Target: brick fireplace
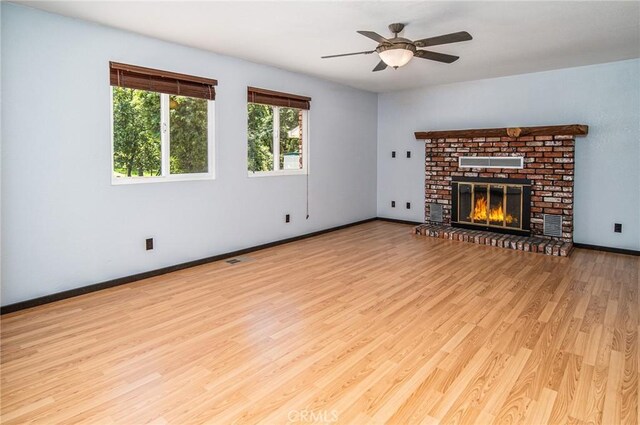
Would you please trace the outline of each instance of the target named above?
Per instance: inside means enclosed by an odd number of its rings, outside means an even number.
[[[446,227],[451,225],[473,230],[495,232],[525,236],[557,245],[571,244],[573,240],[573,219],[574,153],[576,136],[586,135],[589,127],[582,125],[418,132],[416,138],[425,142],[425,224]],[[517,191],[517,186],[526,192],[531,203],[523,208],[527,216],[517,218],[527,222],[528,229],[517,231],[510,231],[513,225],[504,218],[494,221],[475,218],[460,210],[459,192],[461,187],[468,192],[470,187],[482,189],[473,199],[485,202],[487,196],[496,209],[517,204],[507,198]],[[551,222],[555,224],[555,232],[545,231],[545,222],[549,230]],[[522,210],[516,213],[522,215]]]

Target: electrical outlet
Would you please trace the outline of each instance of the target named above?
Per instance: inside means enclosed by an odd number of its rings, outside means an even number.
[[[392,151],[391,156],[392,158],[396,158],[396,151]]]
[[[395,201],[391,201],[391,207],[394,208],[395,208],[396,205]]]
[[[622,224],[620,223],[615,223],[614,226],[614,232],[618,233],[622,233]]]
[[[406,209],[410,209],[411,208],[411,204],[410,202],[406,202]]]
[[[406,151],[406,158],[411,158],[411,151]]]
[[[285,217],[285,223],[290,223],[290,214],[286,214]]]
[[[145,242],[146,246],[146,250],[153,250],[154,248],[154,242],[153,238],[147,238]]]

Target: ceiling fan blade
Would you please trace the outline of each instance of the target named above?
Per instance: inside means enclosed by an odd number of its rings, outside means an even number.
[[[463,32],[459,32],[418,40],[414,41],[415,47],[424,47],[433,46],[458,42],[471,40],[472,36],[466,31],[461,31]]]
[[[331,58],[347,56],[365,54],[370,54],[374,52],[376,50],[372,50],[370,51],[366,51],[350,53],[333,55],[323,56],[321,57],[322,59],[327,58]]]
[[[387,68],[387,64],[383,61],[381,60],[372,71],[373,72],[375,72],[383,70]]]
[[[451,55],[440,53],[424,50],[417,50],[414,56],[419,58],[431,60],[446,63],[451,63],[459,59],[459,57]]]
[[[390,41],[389,40],[374,32],[368,31],[357,31],[357,34],[358,33],[373,40],[378,42],[379,43],[390,43]]]

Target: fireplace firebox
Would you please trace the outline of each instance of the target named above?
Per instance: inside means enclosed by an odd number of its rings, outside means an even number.
[[[530,235],[531,193],[531,181],[526,179],[457,177],[452,179],[452,199],[451,226],[527,236]]]

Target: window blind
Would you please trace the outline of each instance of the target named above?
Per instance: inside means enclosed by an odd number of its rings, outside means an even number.
[[[114,62],[110,62],[110,81],[111,85],[125,88],[145,90],[169,94],[193,97],[211,100],[215,100],[215,87],[217,84],[217,80],[176,73]]]
[[[264,104],[275,106],[287,107],[303,109],[307,110],[310,109],[310,104],[311,98],[303,96],[269,90],[251,87],[248,87],[248,102]]]

